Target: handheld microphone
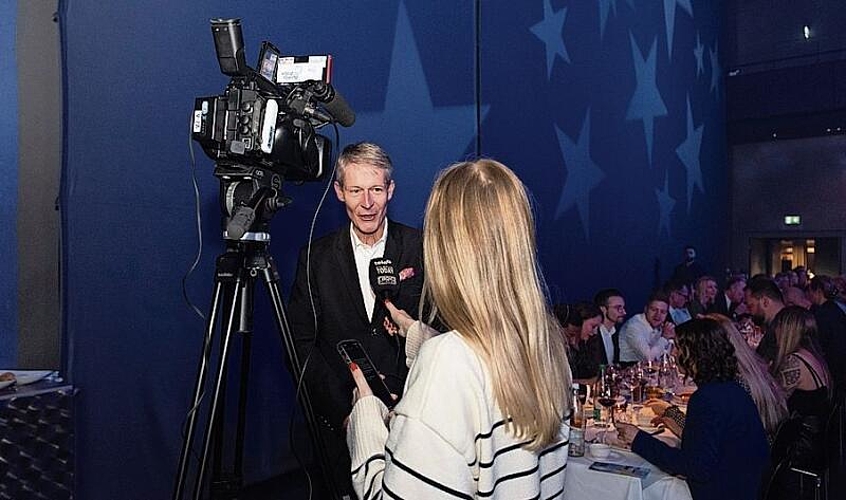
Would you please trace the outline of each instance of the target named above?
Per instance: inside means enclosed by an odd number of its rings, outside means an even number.
[[[344,127],[349,127],[353,125],[356,118],[355,113],[340,93],[337,92],[331,84],[321,82],[317,82],[312,89],[316,98],[322,102],[325,109],[332,116],[336,122]]]
[[[392,260],[388,258],[373,258],[370,263],[369,272],[370,284],[376,296],[376,301],[373,318],[373,324],[370,326],[375,330],[381,327],[382,322],[385,315],[381,314],[376,314],[376,311],[387,310],[383,303],[387,299],[393,299],[397,294],[399,290],[399,278],[395,270]]]

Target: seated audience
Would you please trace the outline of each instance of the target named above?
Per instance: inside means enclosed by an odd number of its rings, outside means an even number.
[[[594,298],[594,303],[600,310],[602,314],[603,320],[599,327],[599,335],[596,337],[602,342],[602,346],[600,364],[604,364],[608,366],[619,363],[619,332],[618,330],[625,320],[626,313],[624,296],[620,290],[610,288],[601,290],[597,292]]]
[[[660,359],[664,353],[668,352],[670,345],[670,341],[674,336],[674,326],[672,322],[666,321],[668,309],[668,297],[662,292],[656,292],[649,299],[643,313],[639,313],[628,320],[620,330],[620,364],[631,364],[641,361],[649,361]]]
[[[567,355],[574,382],[585,383],[592,383],[599,373],[600,353],[601,345],[590,340],[596,335],[599,325],[602,321],[602,313],[593,303],[582,302],[574,305],[558,304],[552,309],[562,328],[562,332],[567,343]]]
[[[739,315],[746,312],[746,306],[744,300],[744,291],[746,284],[746,280],[744,276],[736,275],[729,278],[722,293],[719,293],[714,302],[708,310],[709,313],[715,313],[724,315],[733,320]]]
[[[818,275],[811,280],[808,290],[810,299],[812,303],[811,310],[817,322],[818,344],[831,372],[835,387],[846,390],[846,370],[844,370],[844,360],[846,360],[846,315],[835,302],[839,292],[831,278],[823,275]]]
[[[424,226],[424,264],[426,271],[421,302],[434,306],[429,318],[437,318],[452,330],[424,341],[413,359],[404,394],[391,415],[381,400],[374,396],[360,368],[349,366],[356,384],[353,408],[349,418],[347,438],[352,461],[353,484],[358,498],[394,497],[416,499],[443,498],[552,498],[560,496],[564,486],[568,446],[571,380],[561,329],[546,305],[543,280],[536,257],[534,218],[525,188],[515,174],[499,162],[486,159],[452,165],[438,176],[427,204]],[[396,325],[412,334],[404,320]],[[497,248],[481,253],[479,248]]]
[[[670,282],[666,287],[669,302],[668,303],[669,307],[668,311],[671,319],[676,326],[691,319],[692,317],[687,307],[690,294],[688,286],[683,283],[677,282]]]
[[[737,383],[738,363],[734,348],[721,324],[711,318],[696,318],[677,327],[676,351],[679,369],[694,380],[698,388],[690,398],[680,448],[673,447],[630,424],[616,423],[621,443],[631,445],[632,451],[669,473],[683,476],[687,481],[693,500],[758,499],[763,473],[769,459],[769,451],[764,428],[752,397]]]
[[[769,363],[774,359],[776,350],[775,336],[772,332],[770,324],[775,316],[784,306],[781,290],[775,284],[772,280],[764,276],[757,276],[748,280],[745,290],[745,300],[749,312],[757,323],[762,326],[763,335],[756,349],[759,356]]]
[[[696,283],[694,298],[689,301],[688,309],[693,317],[707,313],[714,303],[718,292],[717,284],[714,278],[706,275],[699,278]]]
[[[784,299],[784,306],[798,306],[809,310],[813,304],[808,298],[806,292],[798,287],[794,286],[789,286],[782,290]]]
[[[808,311],[796,306],[783,308],[774,318],[772,326],[776,339],[777,351],[770,370],[786,392],[788,408],[792,414],[801,418],[806,432],[803,437],[811,448],[818,451],[809,453],[796,459],[807,464],[819,466],[824,458],[822,454],[822,430],[829,411],[832,386],[828,368],[813,339],[817,333],[817,325],[813,315]]]
[[[768,441],[771,443],[780,425],[788,415],[785,393],[779,384],[768,371],[766,363],[755,353],[735,326],[733,322],[723,315],[710,314],[705,316],[718,322],[734,348],[738,369],[736,380],[752,398],[757,408],[759,416],[767,433]],[[684,426],[685,414],[676,406],[661,400],[652,400],[645,402],[656,414],[656,423],[663,423],[676,435],[681,436]]]

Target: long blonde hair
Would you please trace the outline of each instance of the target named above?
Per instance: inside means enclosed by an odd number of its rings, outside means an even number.
[[[818,374],[826,385],[830,396],[832,390],[830,373],[824,358],[815,345],[814,339],[818,334],[818,326],[814,315],[809,311],[798,306],[787,306],[777,313],[771,324],[771,328],[775,334],[777,349],[776,355],[771,367],[771,372],[774,376],[779,373],[788,356],[797,352],[800,348],[805,350],[815,358],[823,373]]]
[[[510,420],[509,429],[517,439],[531,439],[526,449],[537,450],[557,441],[563,416],[570,410],[569,393],[571,381],[564,342],[545,299],[543,278],[536,260],[534,219],[525,187],[514,173],[501,163],[486,158],[473,162],[458,163],[444,170],[437,179],[427,205],[424,227],[424,266],[426,270],[422,303],[429,300],[432,305],[431,317],[437,316],[450,328],[455,330],[483,360],[489,371],[495,398],[502,414]]]
[[[766,430],[770,435],[774,435],[779,425],[788,415],[786,396],[782,388],[774,378],[767,370],[765,362],[754,352],[729,318],[720,314],[707,314],[706,317],[716,320],[727,334],[728,339],[734,347],[738,368],[738,375],[746,386],[758,410],[759,415]]]

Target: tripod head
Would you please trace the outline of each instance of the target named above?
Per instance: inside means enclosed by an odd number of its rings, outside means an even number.
[[[242,240],[269,241],[269,222],[279,209],[291,203],[291,199],[282,193],[283,178],[280,174],[266,168],[236,164],[216,164],[214,174],[220,181],[220,189],[219,200],[223,216],[222,221],[223,237],[227,240]]]

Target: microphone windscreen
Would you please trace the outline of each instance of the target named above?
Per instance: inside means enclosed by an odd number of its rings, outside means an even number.
[[[377,298],[381,300],[392,299],[396,294],[399,288],[399,279],[394,267],[392,260],[387,258],[376,258],[371,260],[369,271],[370,284]]]

